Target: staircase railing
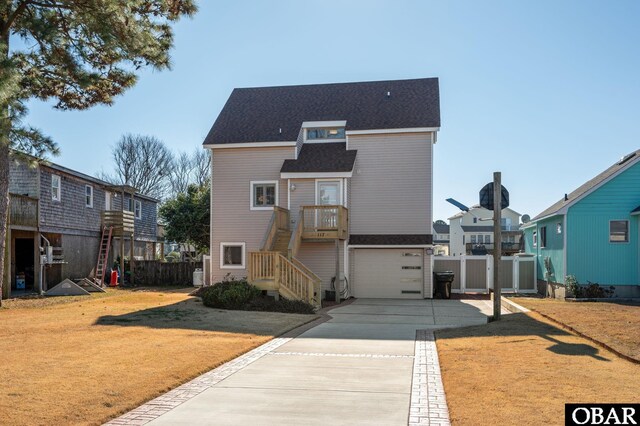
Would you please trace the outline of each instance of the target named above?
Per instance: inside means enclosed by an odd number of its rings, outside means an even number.
[[[275,206],[266,232],[261,244],[261,251],[270,250],[273,246],[278,230],[289,230],[289,210],[279,207]]]
[[[303,226],[302,213],[302,209],[296,225],[296,226],[291,236],[288,248],[288,258],[290,259],[294,258],[297,254],[299,249],[302,242]]]
[[[275,288],[279,289],[286,297],[287,293],[292,295],[297,299],[305,301],[316,306],[320,305],[320,280],[315,274],[311,275],[278,252],[259,251],[261,252],[249,252],[249,269],[248,278],[249,282],[261,280],[273,280]]]

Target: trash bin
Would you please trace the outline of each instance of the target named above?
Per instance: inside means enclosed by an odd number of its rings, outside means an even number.
[[[455,275],[453,271],[444,271],[440,272],[434,272],[434,298],[447,299],[451,299],[451,291],[452,283],[454,280]]]

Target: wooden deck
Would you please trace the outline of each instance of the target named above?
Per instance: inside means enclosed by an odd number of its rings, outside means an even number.
[[[134,228],[135,217],[133,212],[125,211],[102,211],[102,218],[103,226],[109,227],[113,227],[113,237],[124,236],[130,236],[134,234],[135,226]]]
[[[348,236],[348,209],[343,206],[337,205],[315,205],[311,206],[302,206],[300,216],[302,223],[302,240],[320,240],[334,239],[345,240]]]

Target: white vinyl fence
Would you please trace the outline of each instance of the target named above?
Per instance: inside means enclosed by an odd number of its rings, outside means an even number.
[[[453,271],[455,276],[452,286],[452,293],[488,293],[493,287],[493,255],[478,256],[474,255],[464,255],[462,256],[433,256],[433,272]],[[503,292],[524,293],[537,293],[537,282],[535,258],[526,256],[502,256],[501,261],[500,278]]]

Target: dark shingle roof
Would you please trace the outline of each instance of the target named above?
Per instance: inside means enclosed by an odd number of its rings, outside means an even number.
[[[610,167],[569,194],[567,195],[566,200],[564,198],[560,200],[534,217],[531,221],[535,221],[548,216],[555,214],[565,206],[572,203],[579,198],[594,188],[598,186],[632,162],[638,161],[640,157],[640,149],[627,155]]]
[[[434,223],[433,227],[437,234],[446,234],[450,233],[450,225],[446,224],[444,224]]]
[[[349,172],[353,170],[353,166],[355,162],[357,150],[346,150],[346,143],[320,143],[316,144],[308,143],[303,145],[297,160],[285,160],[281,169],[282,173],[324,172]]]
[[[347,120],[346,130],[357,130],[429,127],[440,127],[439,87],[437,78],[421,79],[289,86],[234,89],[206,138],[204,144],[293,141],[297,139],[302,123],[306,121],[326,121]]]
[[[433,243],[432,235],[424,234],[410,234],[374,235],[365,235],[363,234],[357,235],[351,234],[349,240],[349,245],[395,245],[399,246],[406,245],[427,245]]]

